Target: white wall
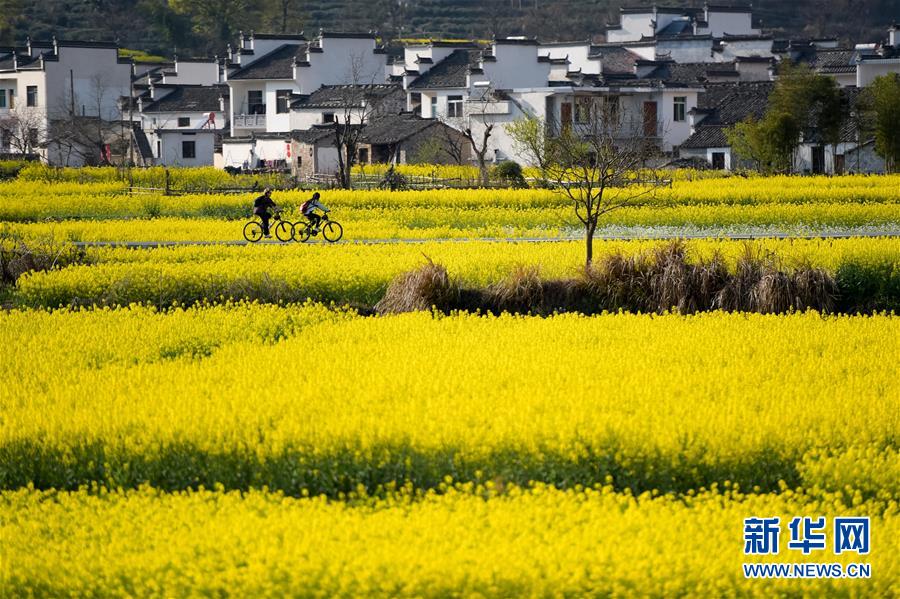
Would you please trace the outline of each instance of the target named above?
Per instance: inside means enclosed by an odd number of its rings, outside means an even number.
[[[550,76],[550,64],[545,62],[537,62],[538,46],[530,44],[510,44],[499,41],[494,44],[495,62],[483,62],[484,78],[492,82],[493,87],[497,89],[507,89],[546,86]]]
[[[168,83],[198,85],[213,85],[219,83],[219,65],[214,61],[205,62],[197,61],[176,61],[174,69],[177,72],[175,76],[164,75],[163,79],[163,83]]]
[[[689,63],[710,62],[714,61],[712,50],[712,39],[704,39],[677,40],[663,40],[657,41],[654,58],[658,59],[663,58],[670,58],[676,62],[681,63]]]
[[[166,129],[180,131],[188,131],[202,127],[208,120],[209,112],[146,112],[141,115],[142,121],[142,126],[145,131],[150,131],[156,129]],[[226,119],[226,113],[221,111],[215,111],[215,126],[220,129],[224,126]],[[187,117],[190,123],[187,127],[178,127],[178,118]]]
[[[615,29],[607,31],[607,41],[611,42],[634,41],[640,40],[643,35],[649,37],[654,35],[654,31],[652,23],[654,16],[652,12],[645,13],[622,13],[620,23],[622,29]]]
[[[663,149],[670,152],[673,147],[683,143],[691,134],[691,129],[687,113],[697,105],[697,90],[667,90],[658,95],[658,101],[657,112],[663,135]],[[679,122],[674,121],[674,97],[685,97],[686,101],[684,120]]]
[[[224,141],[222,148],[222,166],[228,166],[241,168],[245,160],[249,161],[251,154],[255,158],[255,142],[251,141],[232,142]],[[252,169],[255,165],[255,162],[249,165]]]
[[[891,73],[900,73],[900,57],[893,59],[886,59],[863,61],[857,65],[857,74],[856,85],[861,88],[870,85],[877,77]]]
[[[568,57],[570,63],[568,68],[574,71],[580,69],[583,74],[599,74],[601,65],[599,59],[588,59],[590,52],[590,44],[586,42],[582,43],[574,43],[570,45],[550,45],[537,47],[539,56],[548,56],[553,59],[559,59]]]
[[[168,131],[159,135],[159,143],[160,153],[154,164],[170,166],[212,166],[214,162],[214,146],[215,136],[212,131],[198,132],[187,134],[182,132]],[[195,141],[195,158],[184,158],[182,152],[182,142],[188,142]],[[155,143],[150,143],[155,154],[157,150]]]
[[[768,39],[752,39],[748,40],[727,40],[722,42],[722,51],[715,53],[715,61],[730,62],[739,57],[770,57],[774,56],[772,52],[772,40]]]
[[[726,34],[737,35],[751,35],[758,34],[760,30],[752,28],[752,14],[749,12],[744,13],[730,12],[717,12],[710,9],[707,13],[707,17],[709,32],[715,37],[721,37]]]
[[[91,116],[97,116],[97,100],[100,96],[100,107],[102,119],[112,120],[119,117],[117,102],[120,96],[130,96],[131,63],[118,63],[118,50],[114,48],[94,48],[68,47],[63,45],[59,47],[59,61],[45,61],[46,81],[46,102],[51,114],[68,110],[67,103],[70,98],[70,84],[74,83],[76,111]]]

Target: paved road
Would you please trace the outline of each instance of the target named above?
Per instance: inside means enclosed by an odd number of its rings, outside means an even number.
[[[755,234],[732,234],[714,235],[702,233],[678,235],[674,234],[641,236],[617,235],[595,235],[595,241],[691,239],[717,239],[740,240],[769,239],[842,239],[856,237],[900,237],[900,231],[831,232],[798,235],[785,233]],[[494,238],[451,238],[429,239],[372,239],[342,240],[339,244],[381,245],[394,244],[420,244],[432,242],[442,242],[465,243],[473,242],[522,243],[544,243],[582,241],[583,237],[559,238]],[[120,247],[134,249],[152,249],[162,247],[189,246],[244,246],[252,244],[244,240],[198,241],[100,241],[72,242],[77,247],[85,248],[100,247]],[[282,241],[260,241],[256,245],[283,245]],[[326,242],[320,240],[307,242],[307,244],[325,244]]]

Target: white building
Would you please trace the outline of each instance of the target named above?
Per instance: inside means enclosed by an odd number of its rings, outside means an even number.
[[[322,32],[312,41],[300,35],[275,35],[251,34],[248,38],[241,35],[238,49],[230,53],[230,62],[224,78],[230,89],[229,116],[231,138],[249,140],[242,144],[229,140],[227,157],[223,146],[224,165],[255,168],[260,160],[269,163],[286,162],[289,158],[291,122],[290,107],[296,97],[312,93],[324,85],[353,84],[379,84],[385,81],[387,73],[387,54],[377,46],[374,34],[331,33]]]
[[[64,121],[74,126],[99,119],[106,131],[112,130],[114,122],[120,127],[122,118],[118,103],[120,97],[129,96],[132,70],[132,60],[119,58],[116,43],[62,41],[36,42],[29,40],[24,47],[0,48],[0,153],[23,152],[36,154],[48,162],[75,166],[108,158],[108,152],[101,141],[94,147],[84,147],[71,140],[65,144],[57,141],[61,136],[51,135],[51,125]]]
[[[655,76],[661,63],[646,60],[639,54],[621,45],[592,45],[588,41],[545,44],[522,38],[494,40],[489,48],[480,50],[469,45],[418,47],[406,57],[416,65],[406,63],[404,83],[408,93],[410,109],[419,111],[423,117],[439,119],[460,130],[470,129],[479,141],[488,127],[492,125],[488,140],[489,156],[492,160],[510,159],[523,163],[527,162],[506,130],[506,125],[524,117],[538,118],[557,127],[580,127],[597,102],[615,103],[622,121],[631,123],[647,138],[656,142],[661,151],[669,152],[691,134],[686,115],[695,106],[702,87],[692,82],[668,82]]]
[[[213,166],[215,147],[227,129],[228,87],[223,85],[192,85],[150,84],[148,97],[139,97],[137,101],[141,124],[135,135],[140,162],[145,165],[188,166]]]

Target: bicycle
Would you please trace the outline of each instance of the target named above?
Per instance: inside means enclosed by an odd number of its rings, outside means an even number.
[[[293,236],[294,240],[302,243],[307,241],[312,236],[316,236],[321,231],[324,239],[331,243],[336,242],[342,238],[343,232],[342,225],[336,221],[330,220],[327,213],[320,218],[319,226],[313,226],[311,222],[298,222],[294,224]]]
[[[274,230],[275,235],[278,240],[282,242],[286,242],[291,241],[294,237],[294,224],[281,218],[281,210],[272,213],[272,225],[270,225],[270,230]],[[262,219],[257,215],[249,222],[244,225],[243,232],[244,238],[249,242],[254,243],[260,241],[263,237]]]

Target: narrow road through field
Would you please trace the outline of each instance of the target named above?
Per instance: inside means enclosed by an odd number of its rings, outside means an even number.
[[[704,233],[694,234],[670,234],[637,236],[621,235],[595,235],[595,241],[645,240],[698,239],[750,240],[759,239],[844,239],[858,237],[874,238],[881,237],[900,237],[900,230],[892,231],[839,232],[825,232],[817,234],[800,234],[780,233],[758,234],[729,234],[713,235]],[[225,240],[215,241],[193,240],[191,241],[85,241],[73,242],[74,246],[83,248],[100,247],[121,247],[133,249],[151,249],[161,247],[190,246],[212,246],[283,245],[290,242],[281,242],[274,240],[262,241],[254,244],[245,240]],[[382,245],[399,244],[420,244],[434,242],[468,243],[475,242],[516,243],[544,243],[582,241],[584,237],[552,238],[509,238],[492,237],[488,238],[376,239],[341,240],[338,244]],[[328,244],[324,240],[308,241],[307,244]]]

